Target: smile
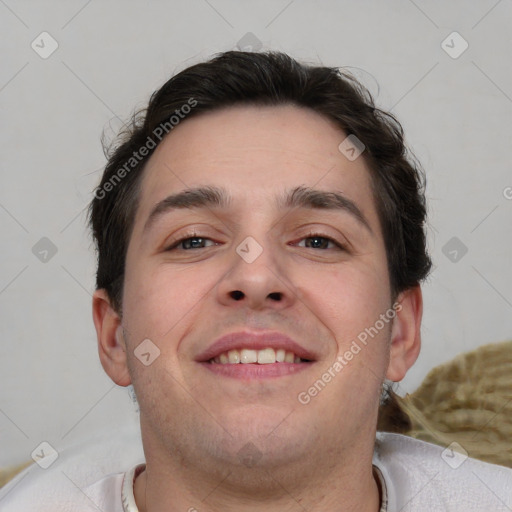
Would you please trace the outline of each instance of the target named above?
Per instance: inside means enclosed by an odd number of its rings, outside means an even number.
[[[309,362],[308,360],[302,359],[293,352],[282,349],[275,349],[270,347],[259,350],[249,349],[248,348],[234,349],[224,352],[213,358],[208,362],[226,365],[227,364],[260,364],[260,365],[276,363],[298,363]]]

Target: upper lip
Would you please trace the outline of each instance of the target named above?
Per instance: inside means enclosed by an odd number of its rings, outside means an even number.
[[[316,359],[314,354],[286,335],[275,331],[264,331],[256,333],[254,332],[242,331],[240,332],[235,332],[224,335],[218,339],[197,357],[197,362],[206,362],[230,350],[237,349],[244,349],[261,350],[267,348],[282,349],[292,352],[301,359],[312,360]]]

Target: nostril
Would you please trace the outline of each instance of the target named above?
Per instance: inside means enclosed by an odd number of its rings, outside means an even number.
[[[243,292],[236,290],[237,291],[232,291],[230,294],[233,299],[237,300],[237,301],[242,299],[244,295]]]
[[[279,301],[280,301],[282,297],[280,292],[272,292],[274,293],[270,293],[269,296],[272,300]]]

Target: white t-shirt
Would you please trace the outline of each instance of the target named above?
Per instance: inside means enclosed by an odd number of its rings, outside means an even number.
[[[512,508],[512,469],[489,464],[462,456],[453,451],[397,434],[378,433],[373,463],[382,488],[382,512],[510,512]],[[50,467],[43,469],[35,464],[25,470],[0,490],[0,512],[11,512],[138,512],[133,495],[133,484],[135,476],[145,467],[139,429],[133,425],[126,429],[94,440],[71,449],[64,450]]]

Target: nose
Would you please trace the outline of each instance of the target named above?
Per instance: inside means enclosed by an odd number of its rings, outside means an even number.
[[[229,256],[228,268],[218,284],[217,290],[219,303],[232,307],[249,308],[255,310],[271,309],[280,310],[290,307],[297,300],[295,291],[283,266],[283,262],[279,263],[277,251],[272,251],[269,245],[261,246],[253,239],[248,237],[250,241],[241,243]]]

